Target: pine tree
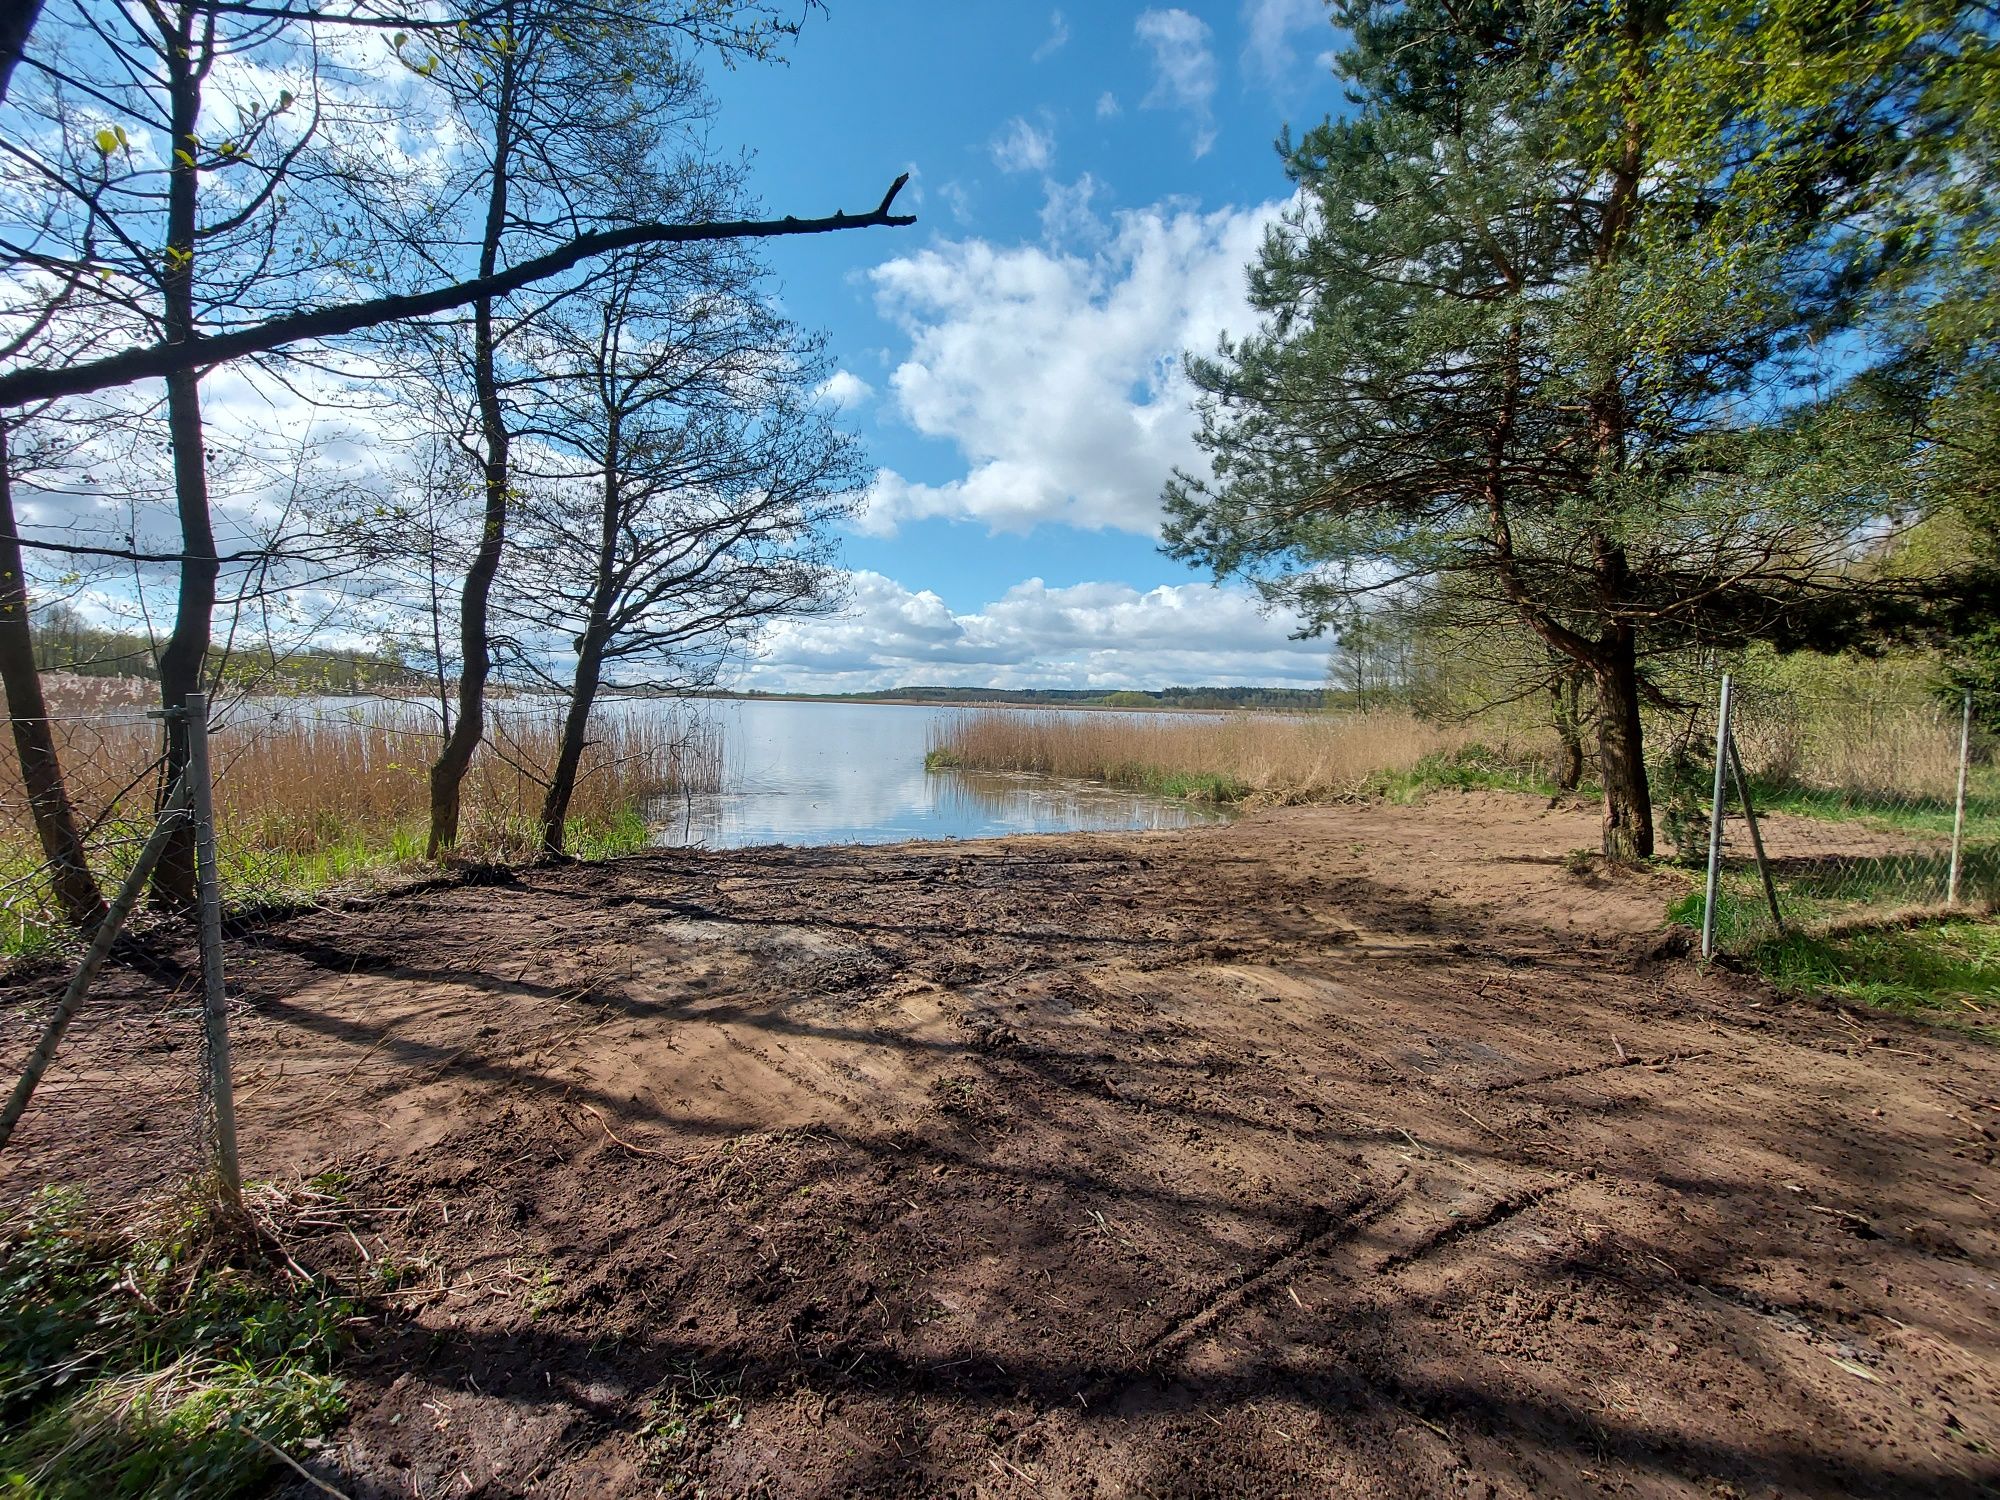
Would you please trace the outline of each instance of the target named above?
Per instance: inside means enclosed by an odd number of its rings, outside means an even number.
[[[1827,155],[1817,187],[1773,206],[1756,235],[1721,242],[1707,232],[1731,186],[1702,162],[1685,169],[1655,149],[1652,75],[1672,34],[1667,7],[1643,0],[1589,7],[1411,2],[1335,6],[1353,41],[1338,62],[1357,110],[1284,147],[1299,198],[1250,271],[1260,331],[1190,363],[1211,474],[1177,473],[1167,490],[1169,548],[1222,574],[1244,575],[1315,623],[1334,621],[1360,597],[1430,584],[1487,616],[1497,604],[1592,680],[1604,805],[1603,850],[1615,860],[1650,856],[1654,837],[1642,729],[1651,661],[1690,649],[1769,639],[1828,645],[1869,618],[1856,597],[1917,585],[1867,576],[1856,562],[1907,517],[1905,504],[1868,479],[1875,454],[1900,440],[1881,402],[1803,400],[1867,282],[1821,232],[1828,204],[1868,165],[1865,153]]]

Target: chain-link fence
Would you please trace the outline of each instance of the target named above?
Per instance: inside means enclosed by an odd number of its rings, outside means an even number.
[[[1700,777],[1701,826],[1684,826],[1676,837],[1684,855],[1706,855],[1703,886],[1689,898],[1685,915],[1700,921],[1706,952],[1743,952],[1784,933],[1817,933],[1954,910],[1989,910],[2000,898],[2000,776],[1993,739],[1973,722],[1968,704],[1879,691],[1879,684],[1772,684],[1754,679],[1725,681],[1693,738],[1703,751],[1682,771],[1692,785]]]

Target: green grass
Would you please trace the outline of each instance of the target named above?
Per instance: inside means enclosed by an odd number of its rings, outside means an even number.
[[[1752,792],[1759,813],[1776,812],[1831,821],[1853,822],[1881,830],[1950,835],[1954,819],[1954,802],[1944,798],[1890,797],[1875,793],[1811,787],[1789,782],[1773,784],[1753,781]],[[1994,776],[1982,767],[1968,788],[1965,831],[1968,840],[2000,839],[2000,787],[1994,787]]]
[[[1904,850],[1882,855],[1828,856],[1794,867],[1774,862],[1779,911],[1793,930],[1815,930],[1871,910],[1887,913],[1898,908],[1942,906],[1948,890],[1948,853],[1942,846]],[[1766,896],[1755,870],[1744,866],[1742,851],[1736,850],[1722,874],[1717,896],[1717,944],[1722,951],[1743,952],[1775,933]],[[1977,901],[2000,889],[2000,841],[1966,845],[1961,865],[1961,890]],[[1701,871],[1681,865],[1677,871],[1694,883],[1692,889],[1669,906],[1669,919],[1699,931],[1704,907]]]
[[[1180,771],[1140,762],[1125,762],[1103,768],[1095,779],[1169,799],[1227,804],[1243,801],[1254,790],[1248,782],[1228,774]],[[924,762],[927,771],[935,772],[961,769],[965,766],[962,757],[949,747],[936,747],[927,752]]]
[[[1748,951],[1748,961],[1773,984],[1789,992],[1820,994],[1953,1025],[1993,1042],[2000,1042],[2000,923],[1991,919],[1951,918],[1899,926],[1826,934],[1801,934],[1767,939]]]
[[[1445,790],[1460,791],[1491,790],[1529,793],[1552,798],[1563,794],[1539,763],[1521,763],[1475,742],[1452,753],[1426,756],[1410,770],[1383,772],[1370,782],[1369,791],[1396,805],[1411,805],[1429,792]],[[1587,784],[1577,789],[1578,795],[1596,795],[1596,786]]]
[[[193,1212],[137,1237],[93,1225],[78,1193],[50,1190],[0,1229],[0,1495],[66,1500],[113,1496],[231,1497],[265,1492],[276,1464],[265,1443],[294,1454],[338,1421],[344,1408],[331,1366],[352,1306],[324,1286],[283,1282],[259,1261],[239,1254],[204,1215]]]

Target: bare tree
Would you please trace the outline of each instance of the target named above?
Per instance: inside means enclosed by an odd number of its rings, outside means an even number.
[[[330,191],[354,192],[358,169],[336,164],[322,148],[328,122],[345,111],[355,124],[380,123],[380,111],[345,93],[309,34],[281,15],[239,16],[207,0],[155,0],[109,9],[73,0],[42,20],[26,63],[33,85],[9,101],[24,128],[0,142],[0,157],[26,208],[0,237],[0,255],[32,284],[29,296],[10,310],[18,321],[43,331],[44,370],[72,368],[110,341],[152,337],[165,346],[193,347],[206,326],[225,326],[314,303],[350,284],[347,235],[324,222]],[[210,490],[211,436],[203,418],[199,361],[165,371],[164,423],[179,535],[174,623],[159,660],[161,701],[169,712],[166,786],[186,763],[189,727],[176,715],[204,681],[222,567]],[[191,832],[172,841],[153,878],[156,899],[181,907],[193,899],[193,844]]]
[[[848,512],[866,480],[858,448],[815,393],[829,371],[822,347],[776,315],[755,292],[760,266],[740,251],[689,260],[648,250],[620,258],[539,342],[541,358],[566,373],[548,381],[535,441],[556,460],[532,487],[523,520],[528,535],[510,586],[524,667],[569,696],[560,748],[539,820],[543,851],[558,856],[593,708],[603,687],[679,691],[712,683],[721,665],[772,620],[835,608],[840,590],[827,528]],[[564,653],[574,656],[566,681],[555,665]]]
[[[12,13],[0,34],[0,96],[16,120],[0,133],[0,164],[15,191],[0,222],[0,259],[11,271],[0,319],[0,411],[160,378],[181,540],[147,560],[179,569],[175,621],[160,660],[163,703],[178,708],[207,669],[221,568],[209,482],[214,440],[203,419],[200,380],[219,364],[302,345],[319,362],[330,338],[469,306],[490,312],[499,300],[630,244],[692,243],[913,222],[890,212],[900,179],[872,213],[815,220],[721,220],[673,197],[592,216],[579,200],[537,222],[513,222],[505,252],[466,258],[429,209],[411,215],[385,151],[366,149],[396,129],[396,101],[339,67],[340,48],[324,41],[360,29],[401,56],[411,79],[469,77],[477,90],[520,68],[522,23],[531,10],[571,53],[621,64],[595,78],[598,94],[648,87],[662,58],[684,77],[675,49],[695,46],[759,57],[796,28],[767,3],[622,6],[513,0],[409,17],[373,0],[324,7],[249,0],[150,0],[111,9],[73,0]],[[174,904],[191,893],[191,849],[177,846],[160,865],[155,894]],[[541,146],[529,138],[495,155],[489,187]],[[174,726],[168,773],[185,757],[185,730]],[[32,652],[0,652],[0,664],[32,661]]]

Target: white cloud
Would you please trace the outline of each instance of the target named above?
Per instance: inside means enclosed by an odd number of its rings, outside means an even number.
[[[989,147],[993,159],[1002,172],[1045,171],[1053,160],[1055,143],[1052,131],[1035,126],[1022,117],[1017,116],[1010,120]]]
[[[814,398],[844,408],[852,408],[865,402],[874,395],[874,389],[869,383],[845,369],[837,370],[815,389]]]
[[[1108,230],[1091,206],[1103,187],[1091,173],[1085,173],[1072,184],[1066,185],[1050,178],[1044,181],[1045,200],[1041,218],[1044,237],[1052,245],[1075,243],[1090,245],[1100,242]]]
[[[1243,0],[1243,18],[1247,36],[1243,55],[1246,69],[1260,74],[1266,83],[1276,86],[1289,80],[1298,62],[1292,34],[1330,25],[1325,0]]]
[[[1100,95],[1096,104],[1095,111],[1098,119],[1108,119],[1118,116],[1122,111],[1115,93],[1107,90]]]
[[[915,683],[1007,686],[1144,687],[1207,683],[1318,685],[1324,676],[1326,644],[1287,638],[1298,622],[1287,616],[1267,616],[1247,591],[1192,582],[1140,591],[1122,583],[1088,582],[1054,589],[1035,577],[969,613],[955,614],[934,591],[914,591],[877,572],[850,574],[852,607],[838,618],[779,621],[762,638],[760,654],[745,670],[742,686],[861,690]]]
[[[1059,9],[1051,12],[1049,36],[1032,52],[1031,60],[1035,63],[1040,63],[1066,45],[1070,38],[1070,32],[1064,13]]]
[[[1155,81],[1142,106],[1178,109],[1187,116],[1193,132],[1193,155],[1198,158],[1206,154],[1216,140],[1212,106],[1218,74],[1210,42],[1212,33],[1207,24],[1189,12],[1177,9],[1143,11],[1135,23],[1135,35],[1151,51]]]
[[[977,521],[993,530],[1024,532],[1043,522],[1156,534],[1160,491],[1174,465],[1198,466],[1189,389],[1179,363],[1184,349],[1210,350],[1222,331],[1247,332],[1254,324],[1245,293],[1245,270],[1281,204],[1204,214],[1177,204],[1119,213],[1088,254],[1037,245],[999,248],[978,240],[946,242],[872,271],[879,310],[909,336],[911,350],[889,379],[895,409],[917,432],[955,444],[968,464],[965,477],[937,485],[914,482],[891,470],[879,472],[861,526],[882,535],[908,520],[934,516]]]
[[[973,218],[970,193],[958,182],[954,179],[943,184],[939,190],[939,195],[946,203],[956,223],[962,227],[969,226]]]

